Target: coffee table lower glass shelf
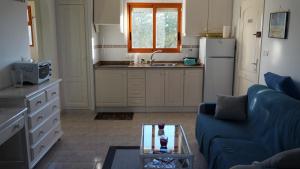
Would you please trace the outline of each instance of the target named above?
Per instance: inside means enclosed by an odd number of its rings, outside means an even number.
[[[193,169],[193,155],[190,150],[188,142],[183,129],[181,125],[177,124],[168,124],[164,125],[163,129],[159,129],[158,124],[144,124],[142,127],[142,133],[140,151],[140,160],[141,168],[146,169]],[[166,146],[164,143],[165,139],[166,140]]]

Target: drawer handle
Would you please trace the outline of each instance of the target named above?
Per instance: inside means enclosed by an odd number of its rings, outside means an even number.
[[[40,136],[44,135],[44,131],[40,131],[38,135]]]
[[[41,145],[40,148],[40,153],[45,147],[45,145]]]
[[[20,128],[20,124],[16,124],[15,126],[14,124],[13,130],[16,130]]]
[[[45,117],[41,116],[38,116],[38,121],[43,119]]]
[[[57,107],[57,105],[55,105],[52,107],[52,111],[54,111]]]
[[[37,101],[35,105],[37,106],[38,105],[42,104],[42,101]]]
[[[56,95],[57,93],[56,92],[52,92],[51,95],[52,96]]]
[[[53,124],[55,124],[58,120],[56,117],[53,121]]]

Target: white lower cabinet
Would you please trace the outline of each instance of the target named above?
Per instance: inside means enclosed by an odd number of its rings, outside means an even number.
[[[145,71],[143,70],[128,70],[128,94],[128,106],[131,107],[141,107],[145,106]]]
[[[60,110],[61,112],[60,97],[59,84],[61,80],[57,80],[49,84],[46,83],[42,84],[40,88],[43,88],[43,85],[48,85],[44,89],[31,96],[26,97],[25,101],[28,108],[28,135],[30,150],[30,168],[34,168],[34,167],[40,160],[58,140],[62,135],[63,133],[61,129],[60,122]]]
[[[165,106],[183,106],[184,84],[184,70],[178,69],[168,69],[170,70],[165,70]]]
[[[197,106],[201,103],[202,99],[203,87],[203,70],[201,69],[188,69],[190,70],[185,70],[184,83],[184,106]]]
[[[191,108],[192,111],[201,103],[202,99],[203,77],[203,68],[163,68],[135,69],[113,68],[109,69],[105,69],[96,69],[95,72],[96,100],[96,107],[100,109],[104,111],[109,109],[101,109],[102,108],[120,108],[124,107],[131,111],[134,107],[142,108],[146,111],[158,111],[169,108],[174,111],[177,108],[182,108],[182,111],[187,111],[183,108]]]
[[[116,69],[112,70],[96,70],[95,75],[96,97],[96,106],[103,107],[123,107],[127,106],[127,70],[125,69],[114,70]]]
[[[157,106],[164,106],[165,104],[165,95],[164,91],[165,85],[165,79],[164,70],[158,69],[151,69],[147,70],[146,71],[146,106],[152,107]]]

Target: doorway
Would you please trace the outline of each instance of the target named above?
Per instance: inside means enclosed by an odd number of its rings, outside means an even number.
[[[243,95],[247,93],[248,88],[254,84],[257,84],[259,80],[260,61],[261,53],[262,34],[262,30],[264,6],[264,0],[244,0],[241,4],[240,11],[240,15],[239,28],[238,32],[239,36],[237,39],[237,59],[236,72],[235,91],[235,95]]]

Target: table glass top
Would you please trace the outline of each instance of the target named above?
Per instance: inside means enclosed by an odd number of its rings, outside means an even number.
[[[188,143],[186,141],[185,135],[183,130],[181,126],[179,125],[170,125],[166,124],[163,130],[159,129],[157,124],[146,124],[144,125],[143,126],[143,131],[141,147],[143,153],[146,154],[190,154],[190,151],[188,147]],[[164,138],[167,139],[167,146],[163,146],[164,143],[162,142]]]

